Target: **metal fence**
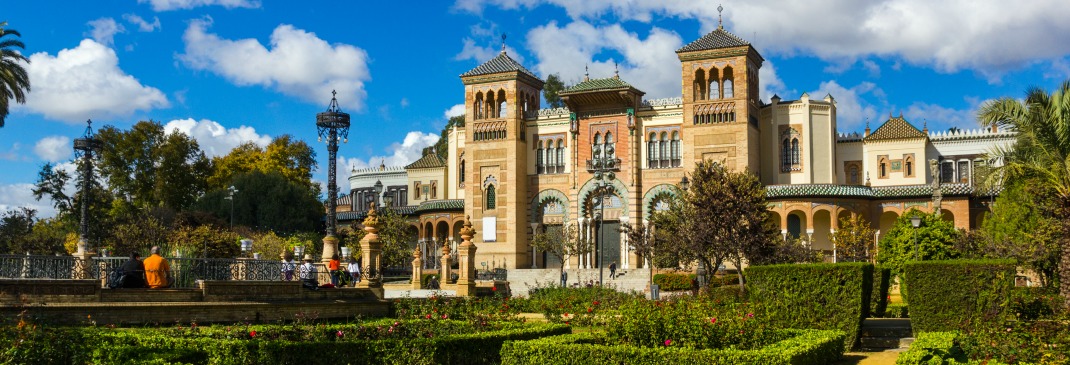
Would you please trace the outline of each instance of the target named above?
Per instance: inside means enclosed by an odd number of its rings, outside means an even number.
[[[109,279],[129,259],[125,257],[94,257],[86,261],[70,256],[0,255],[0,278],[11,279]],[[167,258],[174,288],[197,288],[197,282],[204,280],[221,280],[278,281],[286,279],[282,261],[272,260],[184,258]],[[402,275],[404,271],[387,269],[380,273],[373,270],[362,270],[361,279],[376,278],[380,275]],[[330,282],[330,275],[324,263],[315,262],[318,281],[322,284]],[[299,261],[290,280],[299,281]],[[408,271],[411,277],[411,267]]]

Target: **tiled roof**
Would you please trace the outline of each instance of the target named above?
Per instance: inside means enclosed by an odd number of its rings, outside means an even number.
[[[560,93],[562,94],[585,92],[590,91],[632,88],[633,86],[616,77],[609,77],[611,78],[593,79],[587,80],[567,88]]]
[[[677,53],[686,52],[707,50],[732,47],[743,46],[750,45],[748,42],[725,30],[721,27],[718,28],[702,37],[690,43],[676,51]]]
[[[503,51],[497,56],[471,70],[460,75],[462,77],[484,75],[497,73],[517,71],[537,79],[539,78],[535,74],[528,70],[511,58]]]
[[[336,213],[336,216],[339,221],[346,221],[363,220],[367,215],[367,211],[348,211],[346,212],[340,212]],[[377,209],[390,209],[401,215],[412,215],[417,207],[414,205],[407,206],[386,208],[381,207]],[[324,216],[324,221],[326,217]]]
[[[446,167],[445,161],[439,156],[435,153],[430,153],[425,155],[421,158],[414,162],[406,166],[405,165],[405,169],[412,169],[435,168]]]
[[[449,199],[447,200],[441,200],[427,201],[420,203],[414,212],[419,213],[429,211],[449,211],[456,210],[463,211],[464,207],[464,199]]]
[[[766,186],[766,198],[807,197],[843,197],[878,198],[928,197],[933,195],[933,187],[927,184],[919,185],[908,185],[873,187],[858,185],[821,184],[788,184],[784,185],[772,185]],[[973,186],[968,184],[941,184],[942,194],[946,196],[959,195],[968,195],[974,192]]]
[[[927,135],[912,125],[901,116],[891,118],[873,132],[863,139],[866,141],[913,138],[926,138]]]

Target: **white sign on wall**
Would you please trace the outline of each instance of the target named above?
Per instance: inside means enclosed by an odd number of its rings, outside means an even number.
[[[496,217],[483,217],[482,231],[483,235],[483,242],[496,242]]]

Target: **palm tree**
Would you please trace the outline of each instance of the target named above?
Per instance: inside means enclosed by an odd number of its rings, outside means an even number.
[[[7,22],[0,22],[0,127],[5,126],[5,120],[9,112],[9,105],[11,98],[20,104],[25,103],[25,94],[30,91],[30,83],[28,75],[22,64],[24,62],[29,64],[29,60],[15,49],[25,49],[25,44],[17,38],[22,36],[17,30],[6,28]]]
[[[1057,221],[1063,232],[1060,244],[1061,253],[1058,271],[1060,278],[1060,292],[1066,303],[1070,305],[1070,171],[1070,80],[1066,80],[1060,87],[1050,94],[1037,87],[1029,88],[1024,101],[1006,97],[984,103],[979,113],[980,123],[987,127],[995,126],[1017,132],[1017,142],[1013,149],[998,149],[992,153],[1005,162],[996,176],[1010,180],[1031,179],[1042,182],[1054,192],[1055,208],[1049,215]]]

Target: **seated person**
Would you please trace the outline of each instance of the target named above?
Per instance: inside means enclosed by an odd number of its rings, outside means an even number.
[[[145,272],[145,267],[138,254],[135,252],[130,254],[130,259],[121,266],[119,270],[120,275],[119,277],[120,283],[116,286],[123,288],[142,288],[146,287]]]

